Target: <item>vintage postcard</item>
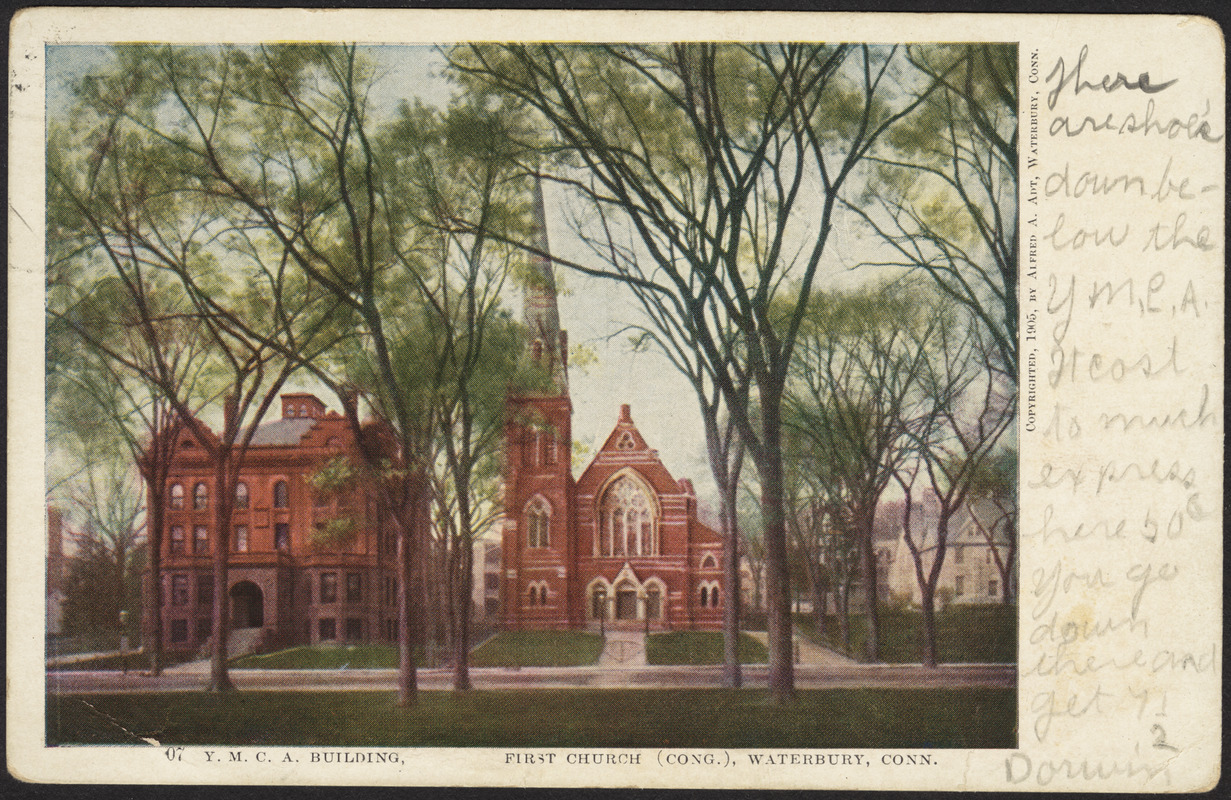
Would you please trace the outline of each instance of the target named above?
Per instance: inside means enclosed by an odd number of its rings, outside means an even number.
[[[22,781],[473,786],[1203,791],[1221,780],[1225,52],[1218,25],[1197,17],[882,15],[812,13],[205,10],[27,9],[11,22],[7,764]]]

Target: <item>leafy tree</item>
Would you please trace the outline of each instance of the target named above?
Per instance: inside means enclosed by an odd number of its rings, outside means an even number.
[[[1000,576],[1002,604],[1011,605],[1015,598],[1013,592],[1017,582],[1015,576],[1017,565],[1017,522],[1018,516],[1017,493],[1017,453],[1015,448],[1002,446],[980,463],[970,481],[968,501],[972,521],[987,544]]]
[[[539,115],[556,138],[553,149],[563,163],[555,178],[635,231],[647,257],[601,267],[571,266],[661,295],[675,317],[693,332],[759,478],[764,511],[768,574],[771,693],[777,702],[788,700],[794,692],[781,443],[781,404],[796,339],[834,221],[834,210],[846,180],[879,137],[927,97],[906,97],[893,86],[896,49],[817,45],[739,44],[583,46],[519,45],[462,47],[449,51],[450,64],[466,86],[488,86]],[[784,306],[774,303],[790,280],[798,301]],[[726,338],[728,319],[739,337]],[[760,413],[749,413],[752,393]]]
[[[903,510],[903,538],[913,559],[917,583],[920,587],[923,631],[921,657],[925,667],[935,667],[938,661],[935,628],[935,609],[937,586],[947,552],[950,521],[972,498],[972,490],[981,490],[988,464],[1015,417],[1015,385],[997,369],[993,341],[975,321],[966,316],[940,326],[923,384],[930,409],[914,432],[916,459],[901,466],[893,475],[905,494]],[[929,502],[935,502],[935,524],[917,540],[911,517],[916,506],[912,499],[915,482],[922,477]]]
[[[877,264],[902,267],[928,275],[942,292],[963,306],[983,326],[993,346],[991,350],[1008,380],[1017,381],[1018,185],[1018,119],[1017,46],[1012,44],[972,44],[968,45],[915,45],[907,48],[913,81],[929,89],[928,100],[915,115],[895,126],[882,141],[884,147],[868,159],[880,169],[864,193],[848,205],[885,244],[892,256]]]
[[[308,359],[332,342],[332,307],[312,285],[286,272],[287,247],[256,235],[241,206],[223,192],[224,184],[206,168],[227,153],[239,151],[243,133],[253,127],[253,119],[233,120],[238,108],[231,100],[233,60],[206,49],[138,46],[115,48],[116,68],[83,81],[78,88],[79,114],[92,128],[93,150],[68,145],[49,171],[89,240],[88,254],[109,267],[117,292],[134,315],[121,323],[144,343],[131,349],[93,337],[91,343],[122,369],[156,387],[180,425],[198,441],[214,465],[214,637],[209,689],[233,689],[227,670],[227,572],[234,491],[247,449],[260,422],[298,362],[285,356],[292,351]],[[174,364],[177,355],[171,342],[156,331],[169,318],[190,320],[208,358],[209,379],[223,397],[223,424],[217,434],[201,421]],[[150,298],[164,292],[171,298],[155,305]],[[93,326],[79,325],[78,330],[90,337]]]
[[[816,516],[827,515],[829,532],[816,542],[825,541],[844,569],[848,547],[838,541],[848,536],[859,555],[867,632],[865,657],[872,662],[879,659],[879,606],[874,522],[881,495],[914,450],[913,433],[927,408],[924,393],[931,344],[947,315],[944,305],[915,283],[899,282],[850,293],[815,295],[802,333],[787,400],[793,432],[809,445],[810,479],[816,487],[819,505]]]

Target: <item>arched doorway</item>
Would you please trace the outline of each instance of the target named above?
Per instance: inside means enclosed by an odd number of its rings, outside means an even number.
[[[616,588],[616,601],[615,616],[617,620],[634,620],[638,619],[637,606],[637,592],[635,588],[627,584],[622,584]]]
[[[263,626],[263,593],[257,585],[249,581],[240,581],[231,587],[230,596],[232,616],[231,625],[232,629],[251,628],[258,628]]]

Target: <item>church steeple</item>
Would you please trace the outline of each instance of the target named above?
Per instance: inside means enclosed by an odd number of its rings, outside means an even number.
[[[530,267],[527,286],[525,290],[523,315],[527,330],[531,358],[548,371],[560,393],[567,393],[567,333],[560,328],[557,292],[546,227],[546,218],[541,179],[536,173],[534,184],[531,244],[536,251],[530,254]]]

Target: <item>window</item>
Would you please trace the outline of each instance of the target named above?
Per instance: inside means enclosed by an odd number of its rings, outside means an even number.
[[[308,410],[306,404],[300,404],[299,415],[301,417],[308,417]]]
[[[176,483],[171,486],[170,491],[170,507],[177,510],[184,508],[184,499],[185,497],[183,485]]]
[[[290,546],[289,523],[275,523],[275,545],[277,550],[285,552],[290,550]]]
[[[548,465],[556,465],[558,457],[558,449],[557,440],[554,435],[548,434],[547,439],[545,462]]]
[[[636,478],[626,475],[618,478],[607,490],[600,506],[600,520],[599,539],[595,544],[596,555],[611,557],[657,555],[659,551],[657,524],[653,507],[647,492]]]
[[[324,604],[337,602],[337,573],[333,572],[326,572],[320,574],[320,583],[319,602]]]
[[[212,606],[214,585],[211,577],[204,575],[199,575],[197,581],[197,604],[203,606]]]
[[[323,618],[318,621],[319,640],[324,641],[331,641],[336,640],[336,620],[332,618]]]
[[[538,597],[537,586],[531,585],[528,589],[528,605],[533,606],[537,605]]]
[[[547,605],[548,595],[548,590],[546,584],[541,584],[539,588],[539,604],[544,606]]]
[[[198,618],[196,628],[196,639],[199,643],[203,643],[210,639],[212,635],[212,619],[207,617],[202,618]]]
[[[963,596],[965,588],[965,576],[958,575],[955,579],[955,583],[954,590],[955,596]]]
[[[186,606],[189,602],[189,590],[188,575],[176,574],[171,576],[171,601],[173,606]]]
[[[711,607],[717,608],[720,603],[719,587],[715,585],[711,587],[710,596],[710,603]]]
[[[716,569],[718,566],[716,558],[711,554],[707,554],[702,560],[701,565],[701,569]]]
[[[346,574],[346,594],[348,603],[358,603],[362,601],[362,574],[351,572]]]
[[[650,620],[656,620],[660,618],[661,614],[661,594],[659,589],[654,587],[647,589],[646,600],[646,618]]]
[[[363,626],[362,619],[352,617],[346,619],[346,639],[349,641],[357,641],[362,639],[362,634]]]
[[[208,490],[204,482],[198,482],[194,489],[193,506],[194,510],[206,510],[208,506]]]
[[[234,546],[236,552],[248,552],[249,548],[248,527],[244,525],[235,526],[235,537]]]
[[[959,546],[955,548],[955,564],[962,564],[964,559],[964,548]]]
[[[273,493],[273,507],[281,509],[288,508],[289,504],[288,491],[287,483],[283,480],[280,480],[274,484]]]
[[[170,528],[170,552],[173,554],[183,554],[185,551],[185,532],[183,526],[175,525]]]
[[[540,497],[536,497],[528,503],[526,512],[527,526],[527,548],[544,548],[549,546],[549,531],[550,509],[547,503]]]
[[[989,597],[994,597],[998,596],[998,589],[999,585],[997,580],[989,580],[988,584],[988,588],[987,592]]]
[[[243,482],[239,482],[236,487],[235,504],[237,510],[249,509],[250,499],[249,490],[247,484]]]
[[[485,589],[488,591],[498,591],[499,587],[499,575],[495,573],[485,573]]]
[[[194,526],[193,550],[194,554],[205,554],[209,552],[209,544],[208,531],[206,526]]]
[[[700,605],[703,609],[708,606],[708,601],[709,595],[708,590],[708,586],[703,585],[700,589]]]
[[[188,641],[188,621],[185,619],[176,619],[171,621],[170,626],[170,639],[172,643],[182,643]]]

